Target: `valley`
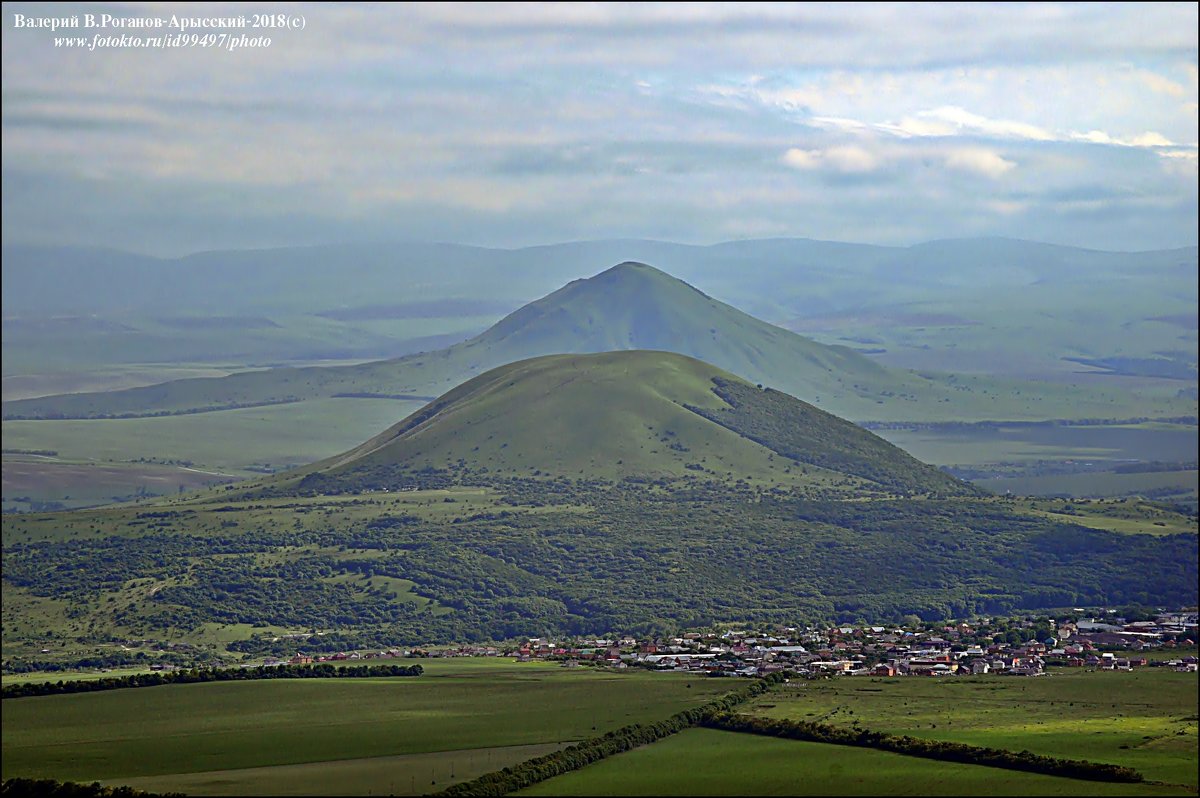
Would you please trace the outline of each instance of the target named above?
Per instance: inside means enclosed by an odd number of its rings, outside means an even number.
[[[1056,615],[1075,607],[1195,605],[1197,570],[1195,399],[1172,377],[1139,377],[1124,385],[1054,367],[1041,377],[904,370],[865,347],[820,343],[755,319],[646,264],[624,263],[523,306],[476,336],[439,350],[384,360],[263,368],[90,393],[32,396],[5,402],[2,652],[6,685],[205,666],[272,667],[273,662],[439,653],[417,680],[376,678],[188,684],[6,699],[4,774],[193,794],[308,794],[314,790],[402,794],[481,789],[477,780],[522,778],[520,794],[803,794],[802,783],[822,794],[874,794],[899,779],[915,794],[1095,794],[1194,795],[1195,718],[1177,714],[1195,695],[1196,675],[1159,667],[1114,673],[1109,659],[1024,659],[1002,631],[993,640],[1006,676],[973,675],[977,658],[932,681],[908,645],[870,672],[859,659],[825,662],[753,647],[714,666],[657,667],[654,655],[547,657],[548,648],[496,657],[514,641],[573,639],[618,629],[654,650],[655,640],[740,625],[809,630],[831,622],[925,640],[940,619]],[[1032,750],[1026,769],[740,732],[714,719],[713,701],[737,706],[738,719],[822,724],[821,736],[851,730],[996,749],[1015,763]],[[1133,784],[1086,780],[1043,771],[1058,758],[1129,768]],[[579,768],[572,752],[591,745],[611,757]],[[377,311],[346,311],[335,319],[375,318]],[[903,323],[956,320],[919,314]],[[1066,723],[1052,706],[1078,707]],[[1121,699],[1102,705],[1119,680]]]
[[[1061,359],[1049,371],[1033,364],[1032,351],[1021,342],[1027,369],[1010,370],[993,353],[971,347],[961,325],[921,327],[924,338],[912,351],[938,351],[942,371],[911,371],[885,365],[887,359],[854,337],[828,335],[838,329],[831,317],[811,326],[829,345],[793,334],[741,312],[652,267],[630,261],[569,285],[515,311],[478,335],[445,348],[383,360],[242,370],[223,364],[227,376],[195,377],[112,391],[35,396],[5,400],[3,428],[7,449],[62,452],[68,463],[43,462],[39,480],[5,478],[6,510],[105,503],[121,498],[170,492],[154,481],[131,475],[112,490],[101,471],[132,463],[181,461],[200,469],[241,476],[299,466],[336,454],[375,434],[435,396],[492,367],[542,354],[630,349],[666,350],[694,356],[755,382],[787,392],[883,433],[928,461],[978,476],[990,490],[1090,496],[1120,496],[1120,479],[1040,479],[1046,470],[1029,461],[1049,458],[1058,462],[1101,459],[1110,465],[1069,467],[1067,473],[1106,471],[1133,463],[1171,460],[1179,464],[1168,477],[1137,479],[1131,488],[1170,501],[1195,502],[1195,380],[1142,377],[1096,377]],[[413,324],[427,324],[439,314],[474,313],[490,305],[447,299],[325,314],[349,321],[404,315]],[[955,321],[945,314],[863,313],[839,317],[865,334],[871,327]],[[219,318],[206,325],[178,323],[171,328],[179,336],[224,329]],[[944,347],[949,342],[976,352],[974,365],[957,361]],[[1049,253],[1050,274],[1078,267],[1057,264],[1053,258],[1090,257],[1069,251]],[[1145,433],[1122,433],[1121,420],[1135,417]],[[1065,425],[1055,439],[1042,425],[1051,418]],[[684,270],[714,278],[714,270],[693,263]],[[29,392],[36,378],[25,376],[11,390]],[[1171,331],[1171,323],[1154,321],[1146,331]],[[994,326],[987,331],[988,341],[1008,340]],[[258,327],[240,324],[228,328],[239,335]],[[1064,341],[1060,327],[1042,329],[1033,327]],[[1077,443],[1063,436],[1081,424]],[[994,421],[1004,425],[1000,437],[989,431]],[[478,314],[462,323],[480,324]],[[1173,346],[1163,336],[1156,346]]]

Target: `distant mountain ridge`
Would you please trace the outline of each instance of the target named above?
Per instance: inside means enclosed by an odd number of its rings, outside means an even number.
[[[1196,246],[1124,254],[1003,238],[952,239],[895,247],[788,238],[731,241],[705,246],[648,240],[583,241],[504,250],[448,243],[401,242],[202,252],[176,258],[158,258],[113,250],[4,244],[1,265],[5,290],[1,301],[4,317],[84,314],[180,312],[249,315],[291,312],[321,313],[377,305],[381,296],[404,294],[410,301],[469,297],[507,300],[514,305],[608,264],[632,258],[649,262],[759,316],[782,319],[799,312],[822,312],[909,295],[904,285],[887,286],[881,281],[908,281],[924,290],[1124,277],[1151,279],[1162,273],[1195,281]],[[789,282],[804,279],[808,292],[799,296]]]

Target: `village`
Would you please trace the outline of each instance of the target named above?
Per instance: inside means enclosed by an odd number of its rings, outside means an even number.
[[[780,626],[769,631],[733,630],[685,633],[676,637],[640,640],[633,637],[556,640],[537,636],[508,644],[374,650],[319,655],[297,654],[289,659],[269,658],[242,667],[421,657],[506,657],[520,662],[551,661],[567,668],[600,667],[620,670],[633,668],[723,676],[754,677],[787,670],[800,676],[955,677],[990,674],[1039,677],[1054,667],[1123,670],[1160,665],[1182,671],[1196,672],[1197,615],[1196,611],[1161,613],[1152,620],[1127,621],[1114,615],[1060,622],[1049,619],[1012,622],[1007,632],[993,631],[993,619],[934,626],[870,626],[846,625],[817,628]]]

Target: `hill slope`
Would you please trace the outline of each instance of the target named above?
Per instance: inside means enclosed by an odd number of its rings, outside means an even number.
[[[190,412],[345,395],[425,396],[438,394],[470,377],[500,365],[540,355],[638,349],[674,351],[704,360],[753,381],[771,384],[840,415],[878,417],[884,397],[911,405],[921,400],[935,401],[950,394],[946,388],[907,372],[889,370],[846,347],[825,345],[754,318],[644,264],[623,263],[587,280],[578,280],[516,311],[476,337],[439,351],[351,366],[274,369],[215,378],[189,379],[113,392],[62,395],[5,403],[5,418],[86,418]]]
[[[421,483],[415,476],[434,470],[474,480],[545,475],[588,480],[631,477],[713,479],[732,482],[740,479],[777,484],[838,487],[840,492],[870,490],[968,495],[972,489],[861,428],[779,391],[761,389],[706,363],[673,353],[640,350],[597,354],[544,356],[498,367],[458,387],[355,449],[280,478],[309,490],[397,489]]]

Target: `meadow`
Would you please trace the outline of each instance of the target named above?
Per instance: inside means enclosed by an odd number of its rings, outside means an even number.
[[[966,425],[959,427],[941,426],[930,429],[879,429],[876,433],[923,461],[939,465],[981,465],[997,463],[1033,463],[1037,461],[1111,461],[1115,464],[1134,460],[1157,461],[1195,461],[1197,454],[1196,425],[1144,423],[1128,425],[1081,425],[1077,426],[1032,424],[998,426]]]
[[[1190,498],[1194,503],[1200,483],[1200,473],[1196,469],[1132,474],[1107,472],[985,479],[973,480],[974,484],[998,494],[1010,493],[1014,495],[1031,496],[1115,497],[1130,495],[1154,496],[1174,500]]]
[[[61,458],[102,461],[187,460],[199,467],[248,475],[254,466],[280,468],[309,463],[354,447],[423,406],[423,402],[385,399],[358,399],[340,398],[194,414],[125,419],[30,421],[3,421],[5,448],[56,451]]]
[[[729,690],[729,682],[676,675],[599,673],[588,669],[571,670],[542,663],[517,664],[509,660],[429,660],[421,660],[426,675],[413,679],[362,679],[295,683],[271,682],[176,685],[101,693],[6,700],[4,707],[3,775],[135,785],[142,789],[183,790],[192,794],[313,794],[315,784],[334,785],[337,793],[425,793],[631,723],[655,721]]]
[[[700,728],[687,730],[666,739],[619,755],[520,791],[516,795],[576,796],[660,795],[667,796],[774,795],[783,796],[976,795],[1194,795],[1185,788],[1138,784],[1109,784],[956,763],[932,761],[869,749],[805,742]]]
[[[235,476],[191,467],[148,463],[100,463],[81,461],[66,461],[51,457],[39,457],[20,455],[3,459],[3,491],[5,511],[27,511],[43,509],[70,509],[107,504],[151,496],[176,494],[234,480]]]
[[[1019,751],[1026,749],[1042,755],[1126,765],[1143,773],[1148,780],[1187,785],[1194,792],[1197,785],[1197,675],[1158,668],[1119,672],[1058,669],[1043,678],[977,677],[966,679],[847,679],[809,682],[795,681],[779,687],[738,711],[759,716],[851,726],[857,723],[870,730]]]

